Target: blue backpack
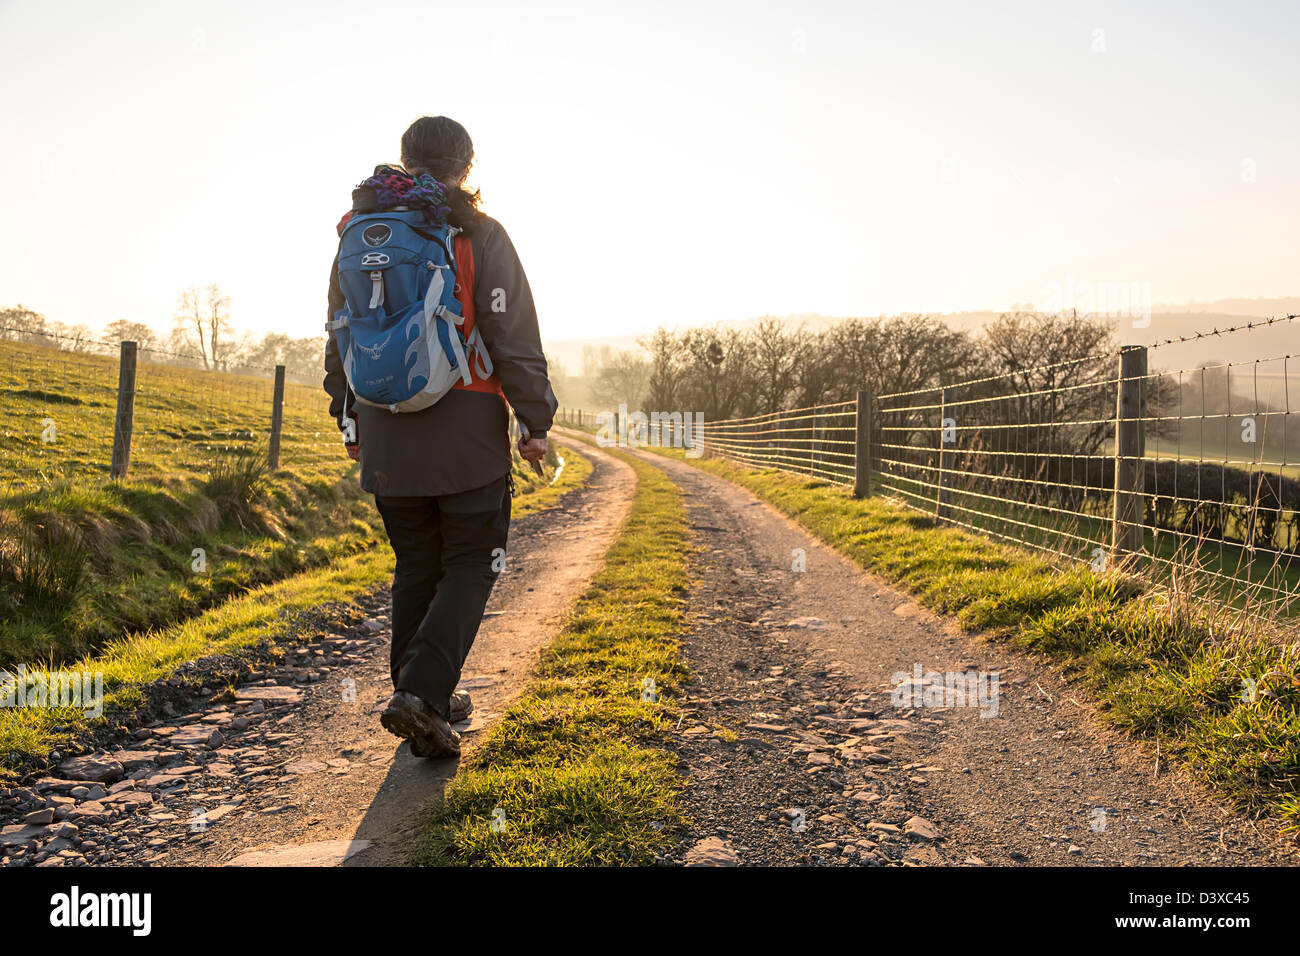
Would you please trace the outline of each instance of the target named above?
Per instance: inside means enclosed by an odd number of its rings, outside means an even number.
[[[352,216],[341,234],[337,268],[340,287],[347,303],[325,326],[336,338],[344,372],[358,402],[398,412],[415,412],[435,404],[458,382],[472,383],[461,306],[454,294],[456,271],[453,239],[459,229],[430,221],[423,210],[396,209]]]

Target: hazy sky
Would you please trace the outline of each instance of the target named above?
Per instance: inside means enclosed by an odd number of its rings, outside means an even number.
[[[1069,282],[1148,283],[1155,302],[1297,293],[1300,252],[1300,4],[1236,2],[1013,3],[813,2],[503,4],[23,2],[0,0],[0,169],[6,197],[0,236],[0,306],[21,303],[59,321],[97,326],[120,316],[166,329],[181,286],[218,281],[231,293],[236,323],[253,330],[320,335],[335,226],[355,186],[377,163],[397,160],[400,134],[417,115],[442,112],[463,122],[475,140],[485,209],[505,224],[526,264],[547,339],[619,334],[769,313],[875,314],[884,312],[994,308],[1039,301]]]

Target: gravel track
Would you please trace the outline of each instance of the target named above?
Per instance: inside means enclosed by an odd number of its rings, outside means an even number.
[[[690,623],[684,646],[694,676],[676,743],[690,783],[684,796],[696,829],[673,859],[730,864],[939,865],[1274,865],[1300,863],[1300,848],[1270,823],[1247,820],[1178,769],[1157,762],[1155,753],[1102,725],[1085,695],[1040,657],[963,632],[842,557],[743,488],[677,461],[641,452],[670,475],[685,496],[700,552],[694,562]],[[921,692],[929,672],[998,672],[997,714],[987,706],[927,706],[922,694],[895,707],[893,674],[906,674]],[[806,571],[793,571],[796,548],[806,554]]]

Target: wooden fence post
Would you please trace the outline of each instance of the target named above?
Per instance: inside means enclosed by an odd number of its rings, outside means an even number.
[[[268,446],[268,463],[271,470],[278,470],[279,464],[283,415],[283,405],[285,382],[285,365],[276,365],[275,370],[272,413],[270,434]]]
[[[818,438],[818,410],[815,406],[811,411],[811,417],[810,436],[808,440],[808,456],[809,460],[808,471],[809,475],[816,475],[817,471],[819,449]]]
[[[1145,515],[1145,379],[1148,367],[1147,348],[1140,346],[1126,346],[1120,350],[1116,408],[1116,439],[1112,546],[1117,560],[1128,554],[1139,554],[1144,550],[1143,527]]]
[[[855,445],[854,462],[854,476],[853,497],[864,498],[871,496],[870,459],[870,446],[869,442],[870,430],[871,400],[868,392],[860,388],[856,394]]]
[[[783,470],[782,461],[784,459],[785,443],[785,428],[784,415],[783,411],[779,410],[775,413],[775,467],[779,470]]]
[[[119,380],[116,411],[114,425],[114,437],[110,473],[112,479],[124,478],[128,475],[133,427],[134,400],[136,389],[137,343],[133,341],[122,341],[120,345]]]
[[[948,402],[948,389],[944,386],[940,391],[941,399],[940,408],[939,447],[938,464],[936,518],[942,520],[950,518],[952,497],[951,478],[945,483],[945,476],[953,467],[953,452],[949,451],[945,439]]]

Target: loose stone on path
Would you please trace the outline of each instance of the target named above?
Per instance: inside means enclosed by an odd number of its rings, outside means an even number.
[[[708,837],[698,843],[685,853],[685,866],[704,866],[727,867],[738,866],[740,861],[738,855],[730,845],[718,837]]]

